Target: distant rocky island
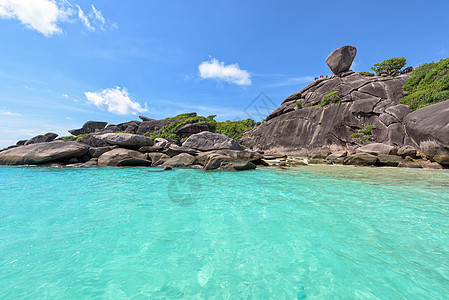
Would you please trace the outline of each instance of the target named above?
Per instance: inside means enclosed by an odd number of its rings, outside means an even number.
[[[156,120],[141,116],[141,121],[132,121],[115,125],[97,121],[86,122],[81,128],[70,130],[71,136],[58,138],[58,134],[48,133],[25,140],[0,151],[0,165],[45,165],[75,167],[110,166],[145,166],[170,168],[192,168],[208,170],[247,170],[262,166],[272,166],[285,167],[312,164],[334,164],[442,169],[449,168],[449,95],[449,58],[436,63],[422,65],[414,70],[410,67],[403,70],[405,59],[395,58],[376,65],[373,69],[377,74],[366,72],[355,73],[349,69],[358,50],[352,46],[344,46],[332,52],[326,60],[333,74],[330,78],[318,78],[300,91],[290,96],[262,122],[256,123],[252,120],[217,122],[213,116],[203,117],[193,113],[179,115],[172,118]]]

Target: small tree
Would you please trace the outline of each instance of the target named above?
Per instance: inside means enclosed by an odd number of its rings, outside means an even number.
[[[378,75],[380,75],[385,74],[391,76],[396,76],[399,72],[406,64],[406,59],[403,57],[398,57],[396,58],[392,58],[376,64],[375,63],[373,67],[370,68]]]

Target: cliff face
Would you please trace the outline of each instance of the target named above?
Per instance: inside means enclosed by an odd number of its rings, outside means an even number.
[[[402,123],[404,116],[412,111],[406,106],[397,104],[399,99],[403,97],[402,86],[408,81],[409,75],[403,75],[392,78],[367,76],[350,71],[346,71],[330,78],[316,80],[298,92],[286,98],[282,104],[266,118],[265,122],[248,132],[240,141],[248,148],[255,150],[262,150],[268,153],[299,154],[306,154],[317,149],[329,148],[330,151],[346,150],[354,148],[363,143],[379,142],[400,147],[406,144],[413,144],[405,135]]]

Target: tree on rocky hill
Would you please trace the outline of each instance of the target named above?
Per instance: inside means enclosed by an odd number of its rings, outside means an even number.
[[[403,57],[398,57],[394,58],[391,58],[382,62],[374,64],[374,66],[370,68],[378,75],[383,75],[394,76],[398,75],[400,70],[406,65],[406,59]]]

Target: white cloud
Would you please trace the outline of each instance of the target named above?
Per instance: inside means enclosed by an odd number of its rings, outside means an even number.
[[[111,88],[98,92],[86,92],[85,95],[88,101],[89,102],[102,109],[105,109],[109,112],[120,115],[134,114],[147,111],[147,108],[142,107],[139,103],[132,100],[129,96],[128,91],[124,88],[117,87],[115,88]]]
[[[240,85],[251,85],[250,73],[245,70],[241,70],[237,64],[225,65],[224,62],[221,62],[214,58],[211,58],[211,60],[202,62],[198,67],[200,73],[200,77],[206,79],[214,79],[219,81],[223,81]]]
[[[1,113],[2,115],[11,116],[19,117],[22,116],[20,113],[16,113],[8,111],[2,111]]]
[[[106,21],[101,12],[91,5],[92,11],[86,15],[79,5],[72,5],[68,0],[0,0],[0,18],[9,19],[17,19],[28,28],[33,29],[48,37],[63,32],[59,24],[63,22],[76,22],[77,18],[87,28],[92,31],[99,29],[104,30]],[[110,28],[115,28],[114,23]]]

